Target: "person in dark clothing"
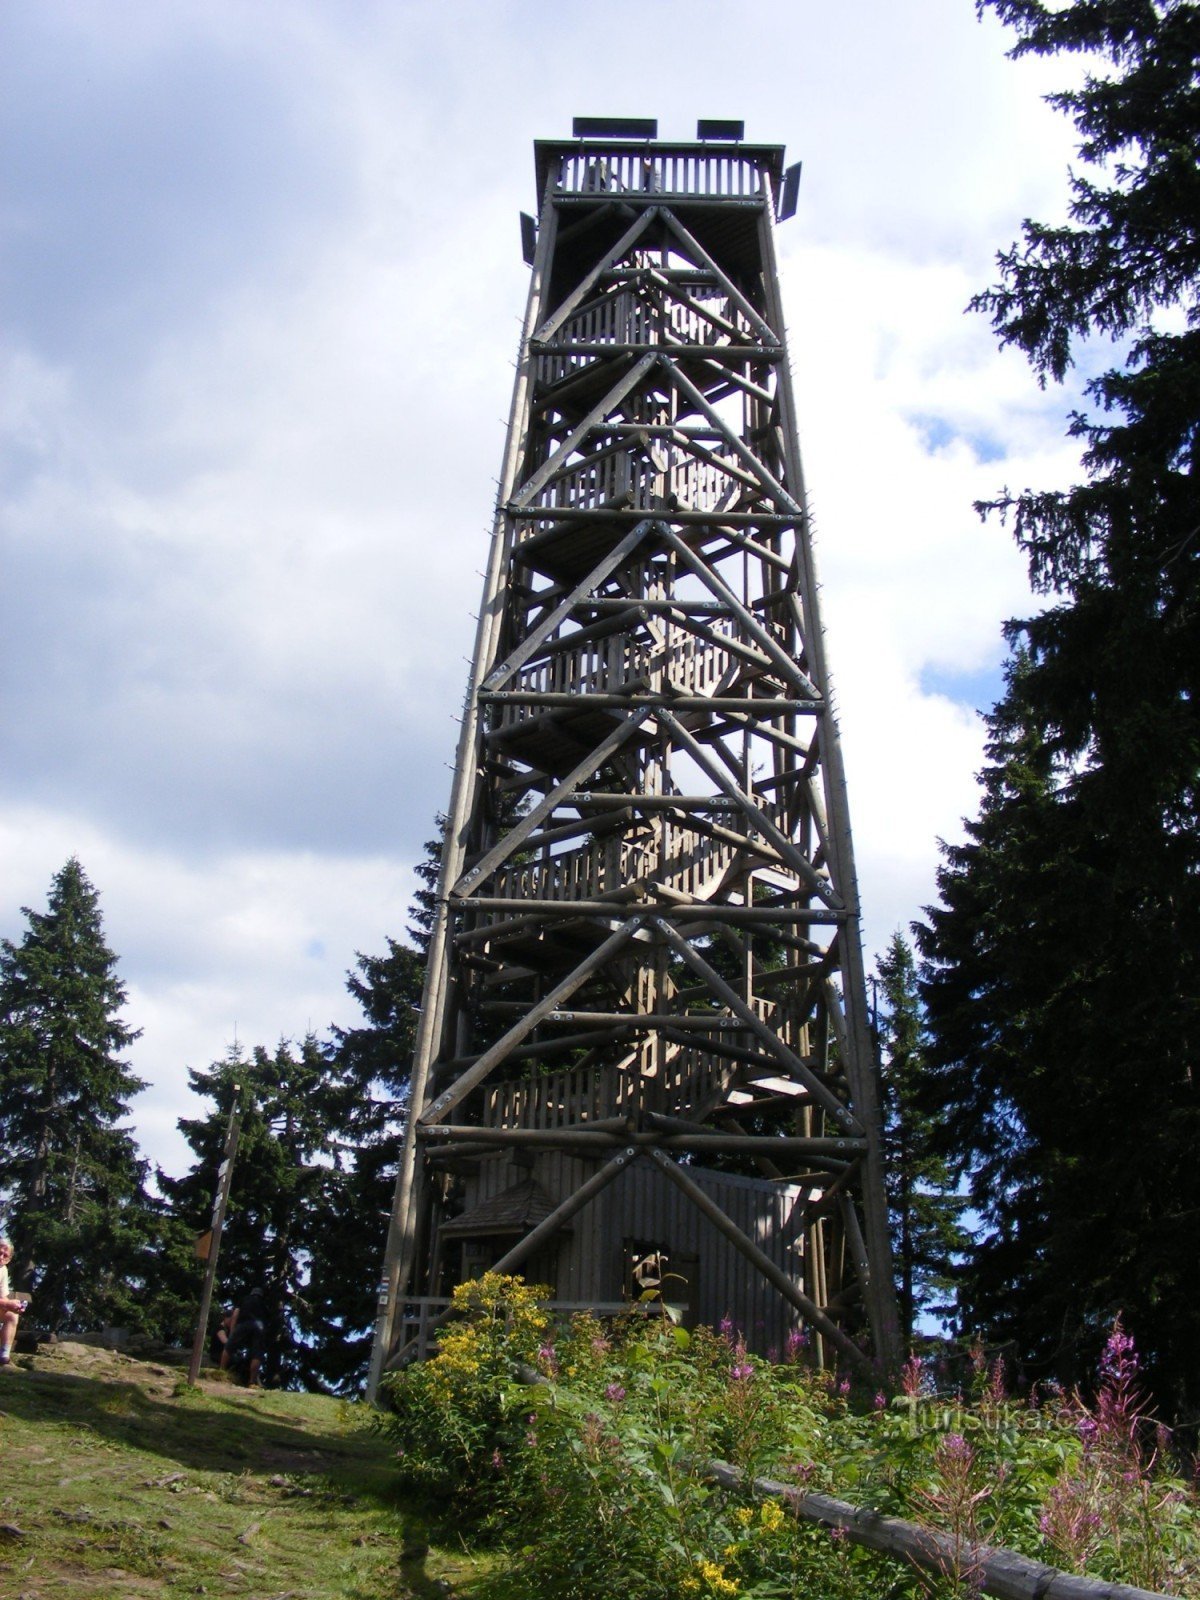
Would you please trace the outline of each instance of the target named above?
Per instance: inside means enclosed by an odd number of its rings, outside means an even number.
[[[229,1337],[233,1319],[235,1313],[233,1306],[224,1308],[219,1322],[211,1336],[209,1346],[209,1352],[210,1360],[215,1364],[220,1365]]]
[[[221,1357],[221,1368],[236,1367],[243,1359],[247,1364],[249,1386],[260,1386],[259,1374],[265,1349],[267,1313],[265,1290],[256,1287],[251,1290],[233,1313],[227,1342]]]

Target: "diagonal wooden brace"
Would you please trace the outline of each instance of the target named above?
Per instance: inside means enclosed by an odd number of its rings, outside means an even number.
[[[491,1047],[441,1095],[424,1109],[417,1120],[421,1124],[437,1123],[512,1054],[546,1017],[552,1013],[640,932],[645,919],[634,917],[617,929]]]

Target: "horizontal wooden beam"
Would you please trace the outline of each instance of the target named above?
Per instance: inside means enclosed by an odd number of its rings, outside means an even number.
[[[849,1542],[916,1566],[936,1577],[939,1588],[950,1583],[1003,1600],[1166,1600],[1161,1593],[1113,1581],[1070,1574],[1012,1551],[958,1541],[953,1535],[849,1503],[822,1493],[808,1492],[768,1477],[753,1477],[726,1462],[709,1462],[707,1472],[717,1483],[740,1494],[748,1489],[759,1498],[783,1500],[798,1517],[823,1527],[843,1530]]]
[[[776,344],[702,344],[671,342],[648,345],[646,341],[530,341],[534,354],[549,356],[590,356],[601,359],[644,353],[647,349],[661,350],[670,354],[673,359],[697,360],[719,364],[720,360],[774,363],[783,360],[783,348]]]
[[[522,705],[569,709],[592,707],[603,709],[666,708],[684,711],[708,710],[740,712],[748,716],[807,715],[817,716],[825,711],[824,699],[756,697],[752,695],[732,696],[709,696],[668,693],[559,691],[509,690],[480,691],[479,698],[482,703]]]
[[[757,922],[768,924],[781,921],[810,924],[835,925],[846,919],[848,912],[813,906],[782,906],[770,908],[703,902],[687,905],[657,905],[639,901],[627,904],[617,901],[508,898],[474,895],[449,901],[454,911],[484,910],[516,913],[520,910],[537,913],[539,918],[584,917],[604,919],[639,918],[651,911],[659,918],[670,920],[701,918],[714,921]]]
[[[419,1124],[416,1137],[430,1145],[476,1146],[558,1148],[577,1150],[609,1148],[621,1144],[635,1147],[767,1155],[850,1156],[865,1148],[865,1141],[794,1136],[757,1136],[715,1132],[679,1134],[655,1131],[631,1131],[617,1119],[611,1119],[615,1126],[574,1125],[555,1128],[502,1127],[449,1124]]]
[[[741,1019],[715,1014],[692,1014],[676,1012],[617,1012],[556,1010],[545,1019],[548,1024],[557,1022],[599,1026],[628,1024],[632,1029],[649,1030],[669,1026],[688,1031],[721,1031],[748,1032],[747,1025]]]
[[[760,211],[766,208],[766,199],[760,196],[710,194],[691,191],[670,191],[639,193],[635,191],[619,190],[583,194],[579,193],[557,192],[551,197],[555,208],[570,211],[611,204],[616,200],[622,206],[633,208],[656,207],[669,203],[674,209],[685,211],[693,207],[705,209]]]
[[[804,522],[804,512],[789,513],[758,511],[699,510],[681,507],[672,510],[629,507],[543,506],[510,502],[503,507],[506,514],[515,520],[543,520],[553,522],[582,521],[622,524],[651,515],[675,525],[703,525],[711,527],[716,535],[725,527],[761,526],[798,527]],[[523,555],[530,540],[517,545],[516,555]]]
[[[605,1151],[617,1145],[631,1144],[630,1132],[599,1131],[587,1132],[577,1128],[542,1129],[528,1128],[433,1124],[418,1127],[417,1137],[431,1145],[439,1145],[445,1140],[463,1148],[479,1146],[559,1148],[580,1151],[591,1149]]]
[[[663,1134],[659,1140],[661,1147],[667,1149],[685,1149],[696,1153],[713,1152],[741,1153],[767,1156],[785,1154],[813,1157],[830,1156],[848,1158],[866,1150],[866,1139],[815,1138],[811,1137],[733,1134],[713,1131],[705,1133]]]

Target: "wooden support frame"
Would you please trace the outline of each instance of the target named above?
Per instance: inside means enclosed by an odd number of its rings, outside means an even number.
[[[855,877],[837,728],[833,719],[774,255],[773,197],[784,168],[781,148],[741,147],[729,193],[707,167],[693,195],[672,145],[638,147],[674,188],[591,187],[589,162],[625,167],[620,147],[539,144],[539,223],[490,554],[457,757],[413,1072],[412,1111],[397,1180],[369,1389],[395,1352],[398,1305],[425,1290],[421,1235],[437,1226],[426,1174],[431,1161],[461,1185],[460,1205],[480,1204],[519,1160],[560,1197],[546,1223],[494,1263],[512,1271],[642,1154],[642,1177],[713,1220],[726,1250],[851,1361],[898,1362],[873,1051],[867,1023]],[[819,1175],[820,1211],[801,1279],[778,1242],[751,1240],[669,1152],[738,1158],[767,1206],[789,1164]],[[795,1090],[738,1089],[757,1077],[785,1079]],[[618,1229],[610,1198],[590,1226]],[[596,1280],[583,1296],[610,1302],[615,1291]],[[771,1132],[744,1131],[748,1108]]]

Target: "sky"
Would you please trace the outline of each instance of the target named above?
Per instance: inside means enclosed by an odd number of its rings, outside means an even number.
[[[1062,217],[1072,130],[1040,97],[1064,81],[1063,63],[1007,62],[1008,37],[967,0],[743,0],[553,0],[41,0],[0,13],[0,226],[3,230],[0,482],[0,934],[18,941],[63,861],[76,854],[96,887],[139,1039],[129,1058],[149,1087],[133,1102],[133,1126],[145,1154],[173,1175],[190,1164],[176,1119],[201,1112],[185,1072],[246,1048],[358,1021],[344,981],[356,958],[404,934],[416,865],[447,797],[526,291],[517,214],[534,210],[532,141],[569,136],[573,115],[657,116],[662,137],[690,139],[698,117],[744,118],[749,140],[781,144],[805,166],[797,214],[779,229],[781,272],[834,686],[847,765],[868,964],[934,897],[939,838],[956,839],[975,806],[984,732],[977,712],[1000,692],[1001,622],[1034,607],[1012,535],[971,508],[1002,489],[1070,482],[1077,458],[1064,432],[1072,395],[1039,390],[1021,357],[998,350],[985,318],[964,311],[1027,216]]]

